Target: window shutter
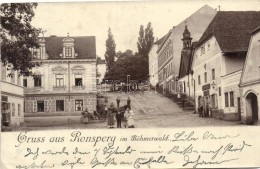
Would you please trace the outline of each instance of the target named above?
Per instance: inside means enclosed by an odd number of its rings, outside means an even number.
[[[33,101],[33,112],[37,112],[37,101]]]

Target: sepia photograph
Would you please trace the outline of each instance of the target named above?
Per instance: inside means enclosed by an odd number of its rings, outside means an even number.
[[[58,3],[17,3],[9,4],[5,3],[1,5],[1,109],[2,131],[59,129],[57,128],[123,128],[134,127],[141,128],[174,127],[229,126],[254,125],[259,124],[259,85],[260,75],[259,62],[259,33],[260,20],[259,1],[244,3],[248,6],[228,6],[230,2],[214,1],[212,5],[202,4],[206,1],[190,2],[171,1],[165,2],[152,1],[150,2],[119,2],[122,6],[108,1],[101,7],[98,2]],[[99,12],[93,12],[100,8]],[[219,3],[224,5],[215,5]]]
[[[0,84],[1,98],[1,129],[2,149],[8,139],[18,143],[13,143],[12,148],[14,152],[23,152],[15,147],[31,143],[46,142],[46,136],[71,132],[71,142],[94,142],[94,147],[105,140],[102,134],[94,138],[83,137],[88,133],[90,137],[98,133],[117,133],[131,134],[131,141],[155,141],[137,133],[147,133],[161,133],[161,128],[165,131],[183,129],[205,131],[202,139],[235,139],[243,135],[239,133],[233,135],[217,136],[210,131],[216,128],[217,132],[246,130],[259,131],[260,119],[260,0],[238,1],[209,0],[162,1],[152,0],[149,1],[78,1],[6,2],[1,2],[1,25],[0,29],[1,43]],[[59,168],[66,165],[70,169],[85,165],[79,157],[76,162],[64,162],[60,165],[47,165],[48,159],[39,164],[23,165],[9,164],[14,168]],[[141,163],[139,159],[133,164],[122,162],[126,168],[144,168],[140,165],[146,164],[145,168],[153,168],[151,163],[162,163],[169,167],[172,162],[166,160],[167,156],[161,156],[156,160],[150,157],[150,161]],[[185,132],[173,137],[179,141],[196,141],[196,131]],[[243,140],[238,148],[232,145],[223,146],[218,149],[233,152],[254,146]],[[194,167],[206,165],[213,162],[198,162],[203,156],[198,156],[196,165],[190,166],[190,157],[184,156],[185,163],[181,167]],[[116,164],[114,160],[100,162],[96,159],[89,164],[91,168]],[[128,147],[123,153],[113,149],[115,154],[131,154],[135,150]],[[220,164],[238,160],[230,157],[214,163]],[[28,154],[23,154],[23,158],[35,154],[24,147]],[[168,140],[172,135],[162,135],[159,140]],[[27,137],[28,134],[35,135],[45,134],[45,137]],[[54,140],[56,142],[68,140],[67,136]],[[76,154],[89,154],[75,149]],[[108,134],[107,141],[116,141]],[[62,151],[55,154],[66,154],[64,147]],[[173,148],[168,154],[178,151]],[[254,151],[259,152],[259,145]],[[126,141],[122,136],[120,141]],[[253,168],[256,163],[251,163]],[[204,143],[209,147],[210,143]]]

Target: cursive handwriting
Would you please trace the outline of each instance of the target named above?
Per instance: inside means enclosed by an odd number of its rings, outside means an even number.
[[[46,160],[45,160],[39,165],[34,162],[32,164],[25,166],[20,165],[16,166],[16,168],[21,169],[27,169],[42,168],[53,168],[56,166],[53,164],[49,165],[51,164],[45,164],[46,162]]]
[[[114,165],[114,166],[118,164],[115,162],[115,158],[111,158],[107,159],[103,162],[99,161],[97,157],[95,157],[91,160],[90,164],[92,165],[92,169],[93,168],[97,166],[102,165],[105,167],[107,167],[109,165]]]
[[[47,155],[58,155],[56,154],[60,155],[65,154],[65,155],[69,155],[68,151],[66,151],[66,147],[64,147],[63,146],[62,151],[58,151],[48,150],[44,152],[42,152],[42,154]]]
[[[180,150],[180,146],[174,146],[169,152],[168,150],[168,154],[175,153],[184,155],[189,154],[195,152],[193,153],[198,153],[198,151],[197,150],[193,150],[194,148],[192,144],[191,143],[188,147],[184,147],[183,150]]]
[[[159,156],[156,160],[154,157],[146,158],[137,158],[136,161],[135,161],[133,166],[135,167],[133,168],[140,168],[142,164],[143,165],[147,165],[149,169],[150,167],[151,169],[151,164],[154,163],[161,163],[170,164],[174,162],[174,161],[169,162],[167,161],[165,156]]]
[[[137,150],[131,148],[131,146],[128,146],[125,150],[121,151],[119,150],[119,146],[116,148],[115,148],[112,146],[106,146],[108,147],[104,147],[103,152],[103,153],[106,157],[105,159],[109,158],[111,155],[116,154],[122,155],[123,154],[130,154],[135,151]]]
[[[83,155],[90,154],[90,152],[82,152],[77,148],[79,147],[76,147],[72,154],[76,155],[77,154]]]
[[[27,153],[24,157],[29,157],[27,156],[31,155],[34,157],[31,159],[36,160],[39,154],[39,147],[37,147],[36,151],[33,152],[30,148],[27,148],[28,155]]]
[[[230,159],[219,161],[206,161],[202,159],[201,158],[200,154],[197,159],[193,161],[191,161],[188,155],[185,155],[184,158],[184,160],[187,162],[182,165],[183,167],[189,164],[193,164],[193,168],[195,168],[200,165],[216,165],[232,161],[236,160],[239,158]]]
[[[180,132],[182,133],[177,133],[174,135],[174,139],[171,141],[195,141],[199,138],[192,136],[194,135],[194,131],[191,132],[187,134],[185,131]]]
[[[225,154],[227,152],[238,152],[236,151],[242,152],[243,151],[245,147],[251,147],[252,145],[247,144],[244,140],[243,143],[240,147],[236,147],[231,143],[230,143],[226,146],[225,146],[223,154]]]
[[[78,164],[82,164],[81,165],[86,163],[84,162],[83,161],[82,163],[81,158],[77,158],[75,162],[71,162],[68,160],[66,160],[60,164],[63,166],[70,166],[71,168],[72,169],[73,169],[74,166]]]
[[[220,136],[216,136],[210,132],[208,131],[207,131],[203,134],[203,138],[204,140],[209,139],[224,139],[231,138],[235,138],[239,136],[240,136],[240,134],[234,135],[233,136],[229,135]]]

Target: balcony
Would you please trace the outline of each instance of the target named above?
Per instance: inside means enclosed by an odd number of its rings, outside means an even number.
[[[78,92],[76,91],[81,92],[85,91],[86,87],[84,86],[72,86],[72,90]]]
[[[43,92],[43,87],[33,87],[29,88],[27,87],[25,88],[24,89],[24,93],[27,94],[41,93]]]
[[[65,91],[66,90],[66,86],[53,86],[53,91]]]

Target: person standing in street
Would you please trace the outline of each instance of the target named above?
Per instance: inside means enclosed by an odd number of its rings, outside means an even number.
[[[116,115],[117,124],[117,128],[121,128],[121,122],[122,116],[120,111],[118,111]]]
[[[129,108],[127,108],[124,114],[124,127],[127,128],[128,128],[128,122],[130,114],[129,113]]]
[[[116,100],[117,104],[117,109],[120,105],[120,98],[118,96]]]
[[[183,96],[182,101],[182,106],[184,110],[185,107],[185,98]]]
[[[114,128],[115,123],[114,120],[114,115],[115,109],[113,104],[112,102],[108,111],[108,126],[106,127],[110,128]]]
[[[129,128],[135,128],[133,116],[134,116],[133,110],[131,108],[129,111],[128,127]]]
[[[127,100],[127,105],[130,110],[131,108],[131,100],[129,96]]]

